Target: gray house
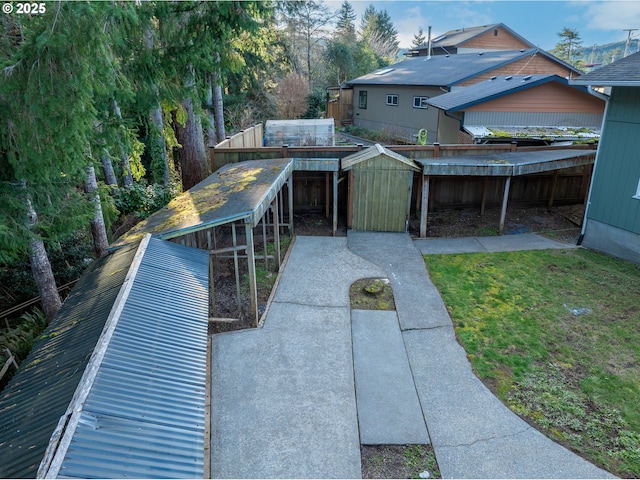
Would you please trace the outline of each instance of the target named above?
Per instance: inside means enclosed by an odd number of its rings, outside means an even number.
[[[582,243],[587,247],[640,263],[640,53],[636,53],[585,75],[570,83],[577,85],[610,88],[610,99],[607,105],[601,139],[597,152],[592,183],[582,231]]]
[[[425,57],[413,57],[357,78],[346,83],[353,88],[353,124],[372,130],[384,131],[393,136],[415,143],[420,130],[427,130],[427,143],[458,143],[459,120],[447,116],[446,112],[430,107],[429,99],[500,75],[530,75],[544,73],[568,78],[578,76],[580,71],[538,48],[522,50],[494,51]]]

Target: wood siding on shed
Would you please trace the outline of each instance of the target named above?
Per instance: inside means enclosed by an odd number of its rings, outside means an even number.
[[[573,78],[577,78],[577,74],[571,72],[568,68],[549,58],[537,54],[532,57],[527,57],[474,77],[464,82],[457,84],[458,86],[471,85],[489,79],[493,76],[510,75],[555,74],[562,77],[567,77],[571,74]]]
[[[588,218],[640,235],[640,200],[633,197],[636,193],[640,179],[640,88],[628,87],[613,87],[609,108],[601,139],[588,214]]]
[[[413,178],[413,170],[397,161],[382,155],[361,163],[353,167],[353,203],[352,210],[353,214],[352,229],[366,231],[390,231],[401,232],[405,231],[409,213],[411,189]]]
[[[463,53],[463,50],[470,49],[483,50],[518,50],[531,48],[531,46],[523,42],[506,31],[501,27],[492,29],[465,42],[459,45],[458,44],[459,53]],[[494,30],[497,30],[497,35],[494,35]]]
[[[566,85],[551,82],[470,107],[465,112],[485,111],[500,112],[567,112],[576,113],[590,113],[603,114],[605,106],[605,101]],[[505,81],[501,79],[497,81]]]

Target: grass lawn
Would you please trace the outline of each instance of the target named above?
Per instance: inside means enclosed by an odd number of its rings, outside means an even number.
[[[424,256],[432,279],[439,289],[453,319],[458,339],[464,348],[477,375],[512,409],[549,436],[614,474],[624,477],[640,477],[640,266],[581,249]]]

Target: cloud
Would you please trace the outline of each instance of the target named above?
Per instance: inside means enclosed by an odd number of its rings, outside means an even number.
[[[618,32],[621,40],[625,38],[626,34],[622,29],[635,28],[640,28],[640,2],[632,1],[607,1],[603,2],[586,3],[586,13],[584,17],[586,28],[592,30]]]

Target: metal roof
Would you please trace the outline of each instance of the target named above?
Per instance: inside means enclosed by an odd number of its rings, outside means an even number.
[[[375,145],[364,149],[360,151],[342,158],[341,163],[342,169],[346,171],[351,169],[359,163],[369,160],[378,156],[383,155],[393,159],[405,165],[409,168],[419,172],[420,169],[412,160],[388,149],[376,143]]]
[[[0,476],[5,477],[35,477],[40,464],[39,476],[92,477],[173,477],[203,478],[208,298],[208,252],[146,237],[139,245],[124,248],[95,263],[82,278],[0,399],[0,423],[2,430],[0,449]]]
[[[293,172],[295,162],[291,159],[273,159],[271,160],[252,160],[226,165],[187,191],[174,198],[169,204],[135,226],[115,242],[114,246],[126,244],[138,241],[147,233],[159,238],[168,239],[184,235],[184,234],[244,219],[253,225],[257,224],[279,191]]]
[[[635,53],[588,73],[570,81],[571,85],[616,86],[640,86],[640,53]]]
[[[449,55],[437,55],[430,57],[412,57],[347,82],[348,85],[382,85],[435,86],[452,86],[482,74],[524,58],[542,55],[573,71],[578,72],[575,68],[541,49],[532,48],[527,50],[489,51],[478,53],[469,53]]]
[[[537,75],[523,75],[495,76],[488,80],[460,88],[448,93],[431,98],[426,102],[435,107],[452,112],[457,112],[466,109],[475,105],[487,102],[498,98],[552,82],[564,85],[568,88],[578,89],[588,94],[586,87],[569,86],[568,80],[553,74],[539,74]]]
[[[424,175],[492,176],[516,176],[537,173],[594,163],[596,150],[571,149],[554,150],[550,149],[524,152],[511,152],[477,155],[467,155],[439,158],[415,159],[414,161],[422,166]]]

